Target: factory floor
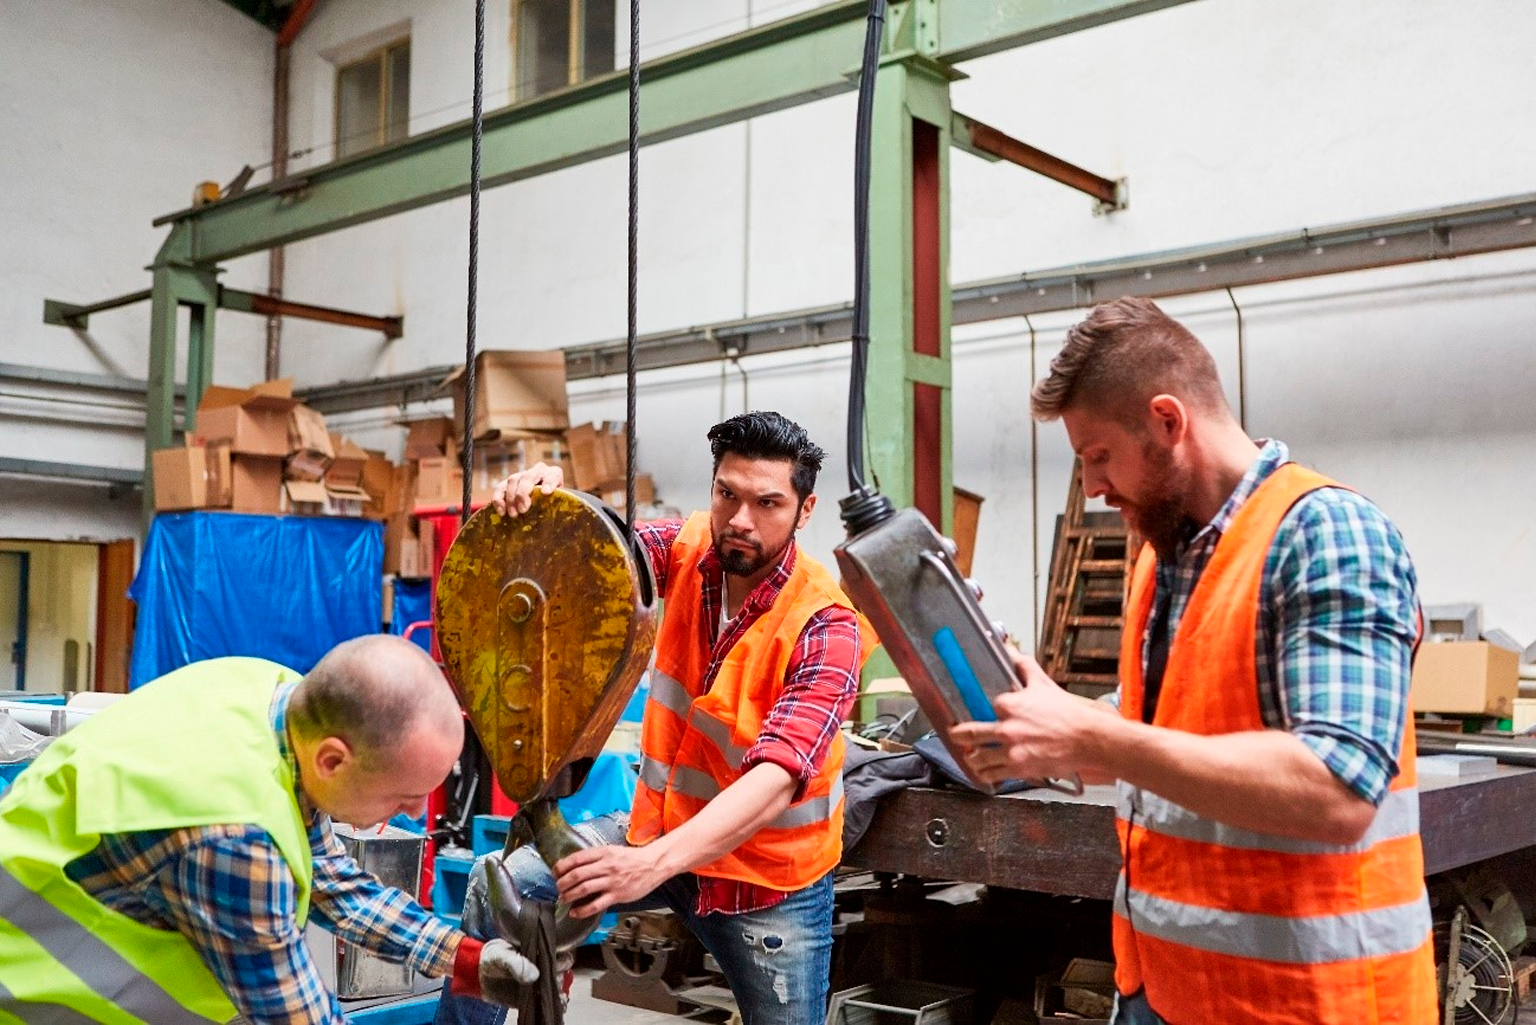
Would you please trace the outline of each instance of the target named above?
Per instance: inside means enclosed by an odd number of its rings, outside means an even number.
[[[672,1022],[718,1020],[718,1013],[711,1018],[703,1017],[705,1012],[689,1017],[671,1015],[627,1006],[595,998],[591,994],[592,980],[603,973],[600,968],[578,966],[565,1019],[566,1025],[653,1025]]]

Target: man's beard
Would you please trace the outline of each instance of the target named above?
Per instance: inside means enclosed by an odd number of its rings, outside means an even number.
[[[1144,497],[1137,501],[1121,503],[1132,511],[1131,524],[1147,543],[1151,544],[1159,559],[1166,562],[1172,559],[1178,545],[1188,537],[1191,520],[1187,512],[1184,497],[1188,490],[1188,473],[1175,468],[1171,453],[1149,441],[1143,451],[1148,467]]]
[[[714,547],[725,574],[747,578],[780,559],[794,537],[793,532],[789,538],[773,552],[767,552],[761,542],[736,534],[728,534],[715,538]],[[752,552],[726,547],[727,540],[752,545]]]

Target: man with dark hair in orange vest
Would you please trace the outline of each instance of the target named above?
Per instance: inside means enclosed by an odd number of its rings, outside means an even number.
[[[1028,656],[1015,657],[1024,688],[994,702],[1000,721],[955,727],[973,769],[989,780],[1081,774],[1085,781],[1118,783],[1117,822],[1124,860],[1113,911],[1118,1024],[1429,1025],[1437,1020],[1430,912],[1423,881],[1409,678],[1420,623],[1414,570],[1396,527],[1368,500],[1293,462],[1279,441],[1252,442],[1229,410],[1212,357],[1190,332],[1147,299],[1127,298],[1100,305],[1068,332],[1065,346],[1031,396],[1036,419],[1063,419],[1090,497],[1103,497],[1145,541],[1127,601],[1117,702],[1090,702],[1064,692]]]
[[[632,811],[575,825],[594,846],[545,868],[530,847],[514,852],[503,869],[520,897],[569,902],[576,916],[593,916],[613,907],[669,906],[718,960],[748,1025],[802,1025],[824,1019],[829,981],[833,901],[832,872],[841,857],[843,739],[839,730],[857,692],[859,672],[877,640],[826,568],[797,547],[795,536],[811,517],[822,453],[801,427],[776,412],[749,412],[724,421],[708,431],[714,465],[710,509],[687,518],[637,524],[638,537],[650,556],[664,609],[642,726],[640,773]],[[493,502],[505,515],[517,515],[564,482],[562,470],[541,463],[498,484]],[[504,1013],[473,1000],[445,995],[437,1022],[494,1022]],[[484,902],[484,858],[471,876],[463,924],[472,935],[492,929]]]

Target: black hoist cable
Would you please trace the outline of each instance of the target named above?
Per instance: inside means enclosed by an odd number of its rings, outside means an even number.
[[[854,242],[855,288],[852,318],[852,348],[846,431],[849,486],[852,492],[840,501],[840,514],[851,537],[895,513],[892,503],[866,482],[865,465],[866,383],[868,368],[871,279],[869,263],[869,214],[872,169],[871,160],[874,97],[887,0],[869,0],[863,58],[860,71],[855,135],[854,186],[855,207]]]
[[[628,294],[626,356],[626,529],[630,539],[634,538],[636,495],[635,485],[637,388],[636,383],[636,367],[638,324],[639,102],[640,67],[639,42],[639,14],[640,0],[630,0],[630,15],[628,182]]]
[[[476,345],[480,200],[486,6],[485,0],[475,0],[475,37],[472,103],[469,234],[467,285],[467,314],[462,437],[462,483],[460,517],[461,527],[470,517],[473,488],[473,462],[476,379]]]

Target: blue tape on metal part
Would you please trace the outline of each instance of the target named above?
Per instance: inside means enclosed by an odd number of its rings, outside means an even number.
[[[934,634],[932,639],[935,649],[950,675],[972,719],[979,721],[996,721],[996,714],[952,629],[944,626]]]

